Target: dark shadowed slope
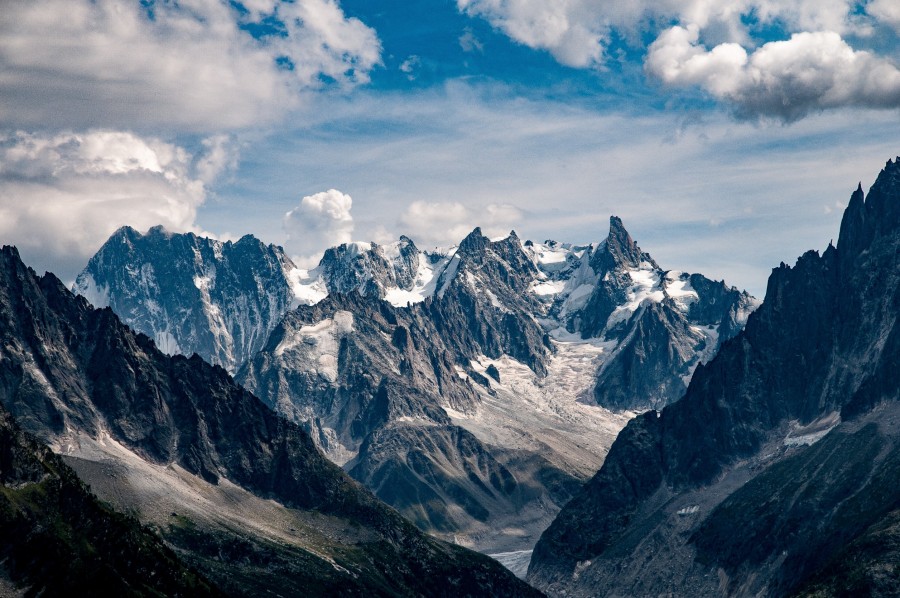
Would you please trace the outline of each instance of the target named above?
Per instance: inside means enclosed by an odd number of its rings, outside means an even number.
[[[47,448],[19,429],[7,411],[0,405],[0,564],[0,575],[29,595],[132,596],[212,596],[220,593],[196,572],[184,566],[172,551],[165,546],[155,534],[141,527],[137,521],[114,512],[95,498],[72,470]]]

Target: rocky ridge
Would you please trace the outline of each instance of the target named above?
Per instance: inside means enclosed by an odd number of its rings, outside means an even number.
[[[575,330],[586,307],[574,299],[612,270],[627,279],[617,238],[637,247],[615,218],[608,241],[596,247],[558,249],[569,269],[553,268],[556,261],[541,256],[533,243],[524,243],[514,234],[493,242],[476,229],[443,258],[423,257],[441,265],[428,278],[431,294],[401,308],[369,297],[384,285],[372,283],[346,293],[332,293],[315,305],[297,307],[276,329],[265,348],[240,371],[237,379],[279,411],[305,426],[329,456],[424,529],[491,551],[526,548],[579,484],[598,467],[611,441],[629,416],[598,407],[592,399],[596,373],[631,319],[640,331],[642,318],[621,318],[621,325],[608,338],[582,337]],[[677,303],[663,287],[655,301],[632,295],[633,311],[669,312],[688,332],[688,340],[671,338],[666,328],[655,335],[624,334],[654,359],[654,350],[669,354],[669,343],[678,342],[689,354],[671,377],[680,388],[699,359],[698,344],[711,353],[715,344],[686,323],[692,306],[710,295],[683,291]],[[695,277],[721,293],[720,304],[704,322],[721,326],[741,309],[754,307],[751,298],[732,289]],[[323,258],[319,271],[342,272],[329,260],[349,252],[343,249]],[[339,280],[363,280],[344,271]],[[655,269],[657,286],[667,273]]]

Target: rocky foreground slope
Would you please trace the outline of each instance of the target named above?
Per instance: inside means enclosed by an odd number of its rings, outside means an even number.
[[[224,369],[207,364],[198,357],[167,356],[158,350],[151,339],[131,331],[108,309],[97,310],[65,289],[51,273],[40,277],[22,264],[14,247],[0,249],[0,402],[22,427],[50,445],[102,499],[153,527],[182,559],[196,568],[222,590],[232,595],[259,595],[268,591],[286,595],[536,595],[533,591],[491,559],[430,538],[381,503],[318,452],[306,432],[277,415],[233,381]]]
[[[562,511],[535,548],[527,579],[552,595],[774,595],[896,595],[900,582],[896,566],[900,496],[900,388],[896,374],[900,353],[900,159],[887,164],[866,196],[858,188],[845,211],[837,247],[804,254],[792,268],[783,264],[771,274],[764,303],[750,318],[744,331],[724,344],[717,357],[697,370],[683,399],[659,411],[651,411],[631,421],[615,441],[601,470]]]
[[[58,456],[19,428],[5,409],[0,405],[0,564],[0,595],[25,594],[26,588],[30,595],[216,596],[220,593],[197,572],[185,566],[155,534],[139,525],[137,521],[115,512],[95,498],[86,486]]]

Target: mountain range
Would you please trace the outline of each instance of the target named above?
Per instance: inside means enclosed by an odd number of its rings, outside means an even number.
[[[581,596],[782,596],[897,595],[900,528],[900,391],[895,373],[900,360],[900,158],[887,163],[868,193],[852,193],[836,244],[773,269],[763,303],[721,282],[660,267],[613,216],[605,240],[587,245],[488,238],[477,228],[455,247],[422,251],[407,236],[392,244],[350,243],[328,249],[316,269],[300,270],[281,250],[248,236],[228,243],[152,227],[145,235],[127,227],[115,232],[69,290],[52,274],[37,276],[11,247],[0,248],[0,593],[18,595],[278,595]],[[515,571],[530,587],[497,562],[460,545],[488,552]]]
[[[13,464],[2,494],[29,520],[36,511],[27,500],[42,506],[49,520],[74,530],[52,530],[79,559],[97,553],[90,546],[100,544],[101,556],[118,545],[105,543],[115,528],[97,536],[106,515],[83,496],[84,488],[72,482],[69,467],[110,507],[132,515],[161,538],[186,566],[199,571],[198,580],[179,578],[173,565],[165,573],[178,579],[158,588],[198,585],[206,578],[220,591],[233,595],[258,595],[268,592],[355,595],[537,595],[492,559],[429,537],[379,501],[322,456],[304,430],[282,418],[234,381],[223,368],[205,363],[200,357],[168,356],[157,349],[153,340],[126,327],[109,308],[97,309],[68,290],[51,274],[39,277],[22,263],[14,247],[0,249],[0,403],[22,428],[60,455],[68,468],[44,455],[43,469],[62,479],[62,487],[33,463],[21,474],[16,462],[30,458],[13,447]],[[115,583],[133,584],[136,572],[153,570],[161,560],[175,556],[135,532],[118,543],[142,560],[108,561],[105,572]],[[68,509],[72,493],[65,484],[74,485],[85,508]],[[115,588],[100,577],[92,592],[108,595]],[[51,559],[48,575],[59,575],[61,564]],[[113,567],[119,562],[135,568],[126,574]],[[23,579],[14,560],[10,580]],[[74,567],[83,576],[92,562]],[[152,594],[152,588],[134,594]]]
[[[279,413],[302,426],[330,459],[424,530],[465,545],[492,552],[528,549],[562,506],[597,469],[616,434],[636,410],[662,406],[680,397],[694,368],[738,332],[758,302],[745,293],[699,275],[663,270],[629,235],[620,219],[612,216],[606,240],[590,245],[521,241],[515,233],[493,241],[476,229],[452,249],[422,251],[407,236],[392,244],[350,243],[328,249],[315,270],[301,271],[279,249],[245,237],[233,244],[152,229],[143,235],[125,227],[111,237],[78,278],[74,289],[91,301],[110,306],[129,325],[179,351],[193,351],[232,370],[239,382]],[[222,353],[221,347],[247,347],[243,352]]]

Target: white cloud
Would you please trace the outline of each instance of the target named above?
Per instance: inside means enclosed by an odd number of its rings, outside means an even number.
[[[19,133],[0,139],[0,237],[4,242],[17,245],[31,266],[53,271],[65,279],[73,278],[110,234],[123,225],[130,225],[141,230],[160,224],[173,231],[197,230],[195,224],[197,210],[206,197],[204,183],[192,174],[190,155],[182,148],[154,139],[144,139],[128,132],[95,131],[81,134],[65,133],[49,136]]]
[[[345,17],[335,0],[306,0],[290,3],[254,1],[245,15],[224,0],[189,0],[151,3],[148,7],[139,2],[120,0],[9,0],[0,12],[0,122],[16,127],[52,126],[81,129],[94,127],[133,128],[156,126],[203,131],[222,131],[276,120],[298,101],[298,92],[321,86],[324,78],[345,86],[368,81],[368,73],[380,60],[380,45],[375,32],[356,19]],[[268,16],[284,22],[284,35],[271,35],[256,39],[240,27]]]
[[[646,71],[670,83],[701,86],[718,99],[734,105],[739,113],[773,116],[785,120],[797,119],[812,110],[852,106],[875,108],[900,108],[894,88],[896,67],[883,57],[851,49],[841,36],[868,37],[878,21],[900,31],[900,4],[895,0],[874,0],[866,6],[867,14],[859,14],[856,1],[847,0],[638,0],[634,2],[607,2],[596,0],[456,0],[460,12],[485,19],[510,38],[529,47],[549,51],[560,63],[575,67],[600,67],[604,60],[604,48],[614,32],[638,46],[643,34],[655,34],[659,23],[677,23],[676,27],[662,31],[650,49]],[[753,36],[755,30],[747,24],[774,25],[791,33],[790,39],[777,42]],[[715,46],[707,52],[701,42]]]
[[[892,27],[900,33],[900,4],[895,0],[873,0],[866,5],[867,13]]]
[[[474,17],[483,18],[514,40],[532,48],[547,50],[562,64],[577,67],[591,67],[603,62],[603,49],[613,29],[626,37],[634,37],[636,32],[648,30],[654,22],[677,21],[723,32],[728,41],[746,41],[748,37],[746,21],[751,16],[763,23],[780,22],[792,30],[830,30],[842,32],[851,26],[850,11],[855,3],[845,0],[641,0],[626,2],[608,2],[596,0],[561,0],[550,2],[543,0],[456,0],[459,11]],[[891,0],[875,0],[884,3]]]
[[[399,218],[398,223],[403,233],[411,238],[421,247],[446,246],[458,243],[476,227],[481,227],[482,233],[490,237],[505,236],[523,217],[522,211],[517,207],[507,204],[489,204],[483,207],[469,207],[457,202],[435,202],[413,201]]]
[[[580,0],[568,0],[553,2],[542,0],[456,0],[459,10],[471,16],[484,17],[494,26],[516,41],[532,48],[549,50],[561,64],[576,67],[594,66],[600,62],[603,52],[603,43],[607,28],[601,17],[603,9],[593,6],[591,2]]]
[[[335,189],[329,190],[304,197],[298,206],[285,214],[282,224],[287,236],[285,247],[291,254],[296,256],[299,265],[309,267],[314,266],[326,248],[351,241],[354,228],[352,213],[352,197]]]
[[[238,151],[232,138],[225,134],[211,136],[203,140],[202,145],[204,149],[204,153],[198,157],[195,166],[198,178],[208,185],[220,176],[223,172],[236,169],[238,164]]]
[[[682,27],[676,26],[663,33],[650,47],[646,65],[648,71],[669,85],[699,85],[717,98],[730,102],[739,115],[747,117],[774,116],[786,121],[796,120],[813,111],[844,106],[854,106],[870,108],[900,108],[900,70],[888,61],[865,51],[854,51],[836,32],[796,33],[787,41],[769,42],[749,55],[740,45],[729,43],[721,44],[709,50],[699,44],[699,28],[695,26]]]

